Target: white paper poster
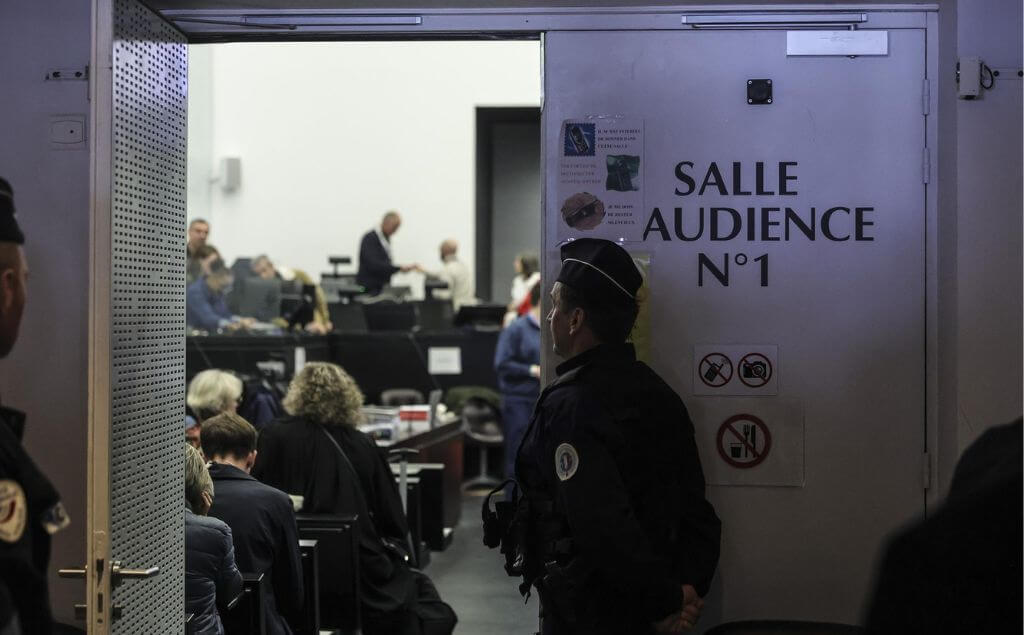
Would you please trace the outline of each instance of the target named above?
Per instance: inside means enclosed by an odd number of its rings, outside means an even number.
[[[698,397],[686,402],[695,426],[696,436],[706,480],[709,485],[758,486],[785,486],[802,487],[804,483],[804,417],[802,404],[796,401],[779,399],[727,398]]]
[[[458,347],[428,347],[428,373],[432,375],[460,375],[462,372],[461,359],[461,349]]]
[[[559,240],[582,237],[596,237],[614,240],[638,240],[643,229],[644,189],[643,144],[643,120],[614,116],[597,116],[563,121],[561,133],[558,191],[553,203],[556,208],[550,212],[558,214]]]

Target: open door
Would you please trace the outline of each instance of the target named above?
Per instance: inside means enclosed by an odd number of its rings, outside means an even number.
[[[95,0],[93,4],[92,165],[92,250],[90,278],[90,388],[87,563],[78,573],[87,579],[85,614],[89,633],[167,633],[183,631],[184,601],[183,405],[185,396],[185,248],[187,55],[184,35],[134,0]]]
[[[709,608],[709,626],[720,620],[797,618],[857,623],[870,588],[871,572],[887,534],[924,509],[926,209],[926,112],[922,107],[926,57],[924,28],[860,31],[847,24],[816,42],[800,26],[744,24],[743,14],[729,14],[727,23],[681,31],[547,32],[544,52],[545,280],[553,280],[561,241],[590,235],[619,241],[649,262],[649,362],[684,399],[694,420],[710,497],[723,521],[722,557]]]

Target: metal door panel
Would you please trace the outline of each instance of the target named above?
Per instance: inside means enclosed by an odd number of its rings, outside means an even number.
[[[185,394],[185,247],[187,54],[184,36],[135,0],[110,0],[94,2],[94,118],[92,306],[90,360],[91,369],[89,598],[87,612],[90,632],[165,633],[183,631],[184,581],[183,409]],[[160,568],[153,579],[120,579],[111,573],[115,561],[126,569]]]
[[[888,57],[786,57],[786,31],[735,31],[548,33],[545,39],[545,218],[546,280],[553,280],[558,241],[564,236],[557,197],[560,130],[563,120],[593,115],[623,115],[644,119],[644,217],[659,206],[671,233],[675,205],[691,215],[698,206],[789,206],[799,211],[843,205],[873,207],[872,241],[791,240],[663,241],[657,232],[626,247],[651,254],[652,364],[698,413],[702,397],[691,396],[694,344],[778,344],[780,360],[780,399],[795,399],[804,406],[804,487],[711,487],[708,492],[723,520],[723,554],[716,587],[724,619],[788,617],[857,622],[873,564],[887,533],[924,509],[922,469],[925,429],[925,188],[921,174],[926,122],[922,112],[922,82],[925,76],[925,31],[891,30]],[[797,161],[797,196],[677,196],[674,165],[693,160],[698,186],[709,161],[717,161],[728,181],[733,160],[749,170],[755,162]],[[733,265],[728,288],[713,281],[697,287],[697,253],[714,257],[769,254],[769,282],[762,288],[757,272]],[[750,78],[772,78],[774,97],[771,105],[748,105],[744,86]],[[703,463],[720,459],[702,448]],[[696,419],[698,427],[718,424]]]

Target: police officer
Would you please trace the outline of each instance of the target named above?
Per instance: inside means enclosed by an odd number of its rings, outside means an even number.
[[[52,628],[47,579],[51,535],[64,528],[69,522],[56,490],[35,464],[21,445],[25,414],[6,407],[0,407],[0,635],[24,633],[49,634]],[[13,192],[9,183],[0,177],[0,357],[6,357],[16,341],[26,297],[27,266],[21,246],[25,239],[15,219]]]
[[[632,345],[625,342],[638,314],[637,293],[643,281],[627,251],[610,241],[580,238],[562,247],[562,268],[550,296],[554,305],[547,317],[556,354],[566,359],[556,370],[558,377],[542,392],[517,457],[516,474],[522,493],[509,528],[502,530],[507,572],[525,578],[520,590],[527,595],[534,586],[541,600],[541,635],[683,632],[694,628],[719,557],[720,521],[705,496],[705,483],[694,437],[694,428],[683,402],[657,374],[637,359]],[[488,516],[496,517],[485,508],[485,542]]]

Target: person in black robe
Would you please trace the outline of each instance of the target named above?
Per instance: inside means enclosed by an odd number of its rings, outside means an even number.
[[[283,404],[289,415],[271,424],[260,433],[253,475],[261,481],[288,493],[303,496],[303,514],[358,514],[359,544],[363,630],[366,635],[450,634],[457,619],[451,608],[441,600],[429,579],[409,566],[401,551],[408,542],[409,531],[396,483],[383,453],[369,436],[354,427],[361,418],[362,394],[352,378],[339,365],[313,361],[305,365],[292,382]]]

